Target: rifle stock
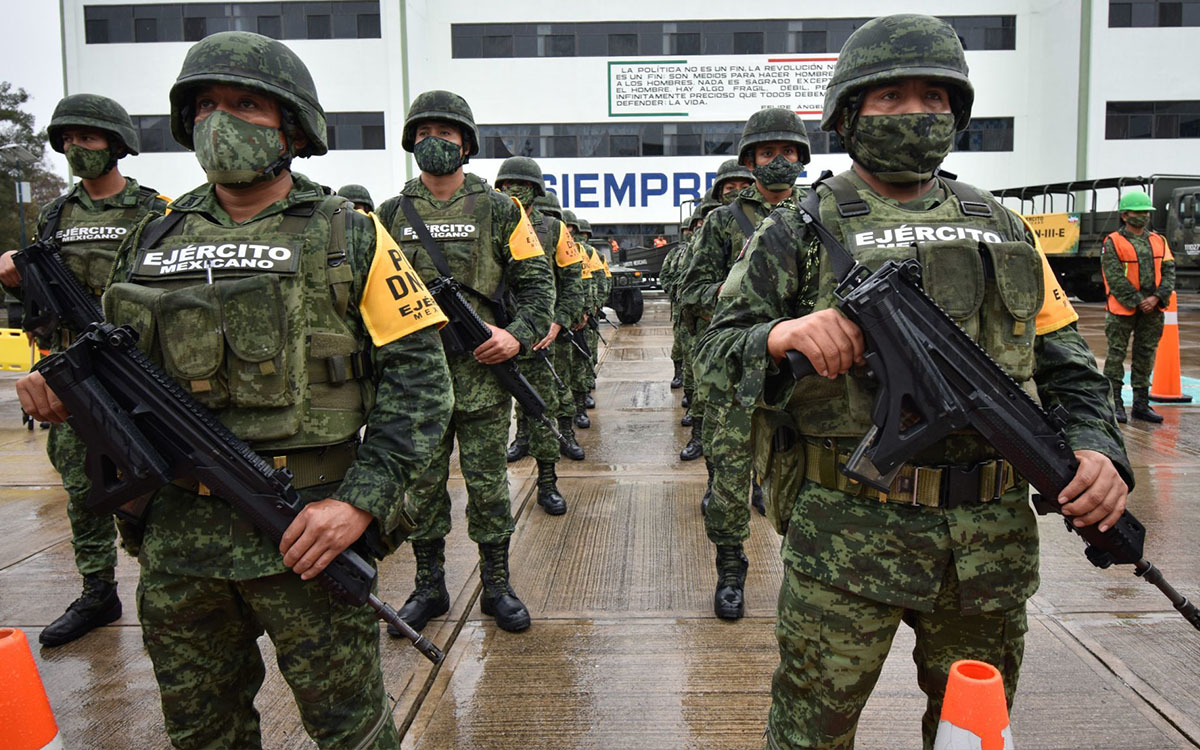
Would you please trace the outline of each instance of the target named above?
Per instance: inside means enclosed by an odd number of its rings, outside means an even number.
[[[103,315],[93,296],[84,289],[75,277],[62,263],[57,242],[40,240],[14,254],[13,260],[20,274],[24,309],[22,327],[42,337],[51,333],[64,323],[76,332],[82,332],[89,324],[102,321]]]

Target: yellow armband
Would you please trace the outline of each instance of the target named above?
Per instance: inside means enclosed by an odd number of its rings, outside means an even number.
[[[373,259],[359,307],[364,323],[376,346],[381,347],[418,330],[434,325],[440,328],[448,320],[428,291],[425,285],[397,244],[374,214],[368,214],[374,223],[376,235],[376,245]]]

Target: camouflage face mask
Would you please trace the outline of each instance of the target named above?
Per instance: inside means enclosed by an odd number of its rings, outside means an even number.
[[[1134,228],[1145,228],[1149,222],[1149,216],[1145,214],[1136,214],[1132,213],[1127,215],[1126,222],[1128,225]]]
[[[792,162],[782,155],[778,155],[769,163],[755,167],[752,172],[757,181],[768,190],[776,192],[787,190],[793,187],[797,178],[803,169],[803,165],[798,161]]]
[[[453,174],[463,165],[463,159],[461,146],[448,140],[433,136],[427,136],[415,145],[413,153],[418,166],[422,172],[437,176],[443,176]]]
[[[951,114],[918,113],[897,115],[871,115],[857,117],[847,149],[854,160],[884,182],[902,184],[920,182],[929,179],[951,150],[955,134],[955,116]]]
[[[89,149],[73,144],[66,148],[65,155],[73,174],[82,179],[95,179],[108,172],[116,161],[112,157],[112,152],[109,148],[94,150]]]
[[[225,185],[247,185],[274,177],[279,167],[288,164],[291,155],[282,145],[279,128],[253,124],[224,111],[217,110],[195,125],[193,136],[195,154],[210,183]]]
[[[527,208],[531,206],[536,196],[536,191],[534,186],[528,184],[516,182],[509,182],[502,188],[502,192],[517,199],[523,207]]]

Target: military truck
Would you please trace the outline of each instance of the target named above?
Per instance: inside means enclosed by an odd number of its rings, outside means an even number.
[[[641,271],[619,263],[614,257],[610,245],[605,239],[593,240],[593,246],[607,260],[612,277],[612,288],[604,305],[614,310],[619,320],[625,324],[635,324],[642,318],[644,309],[643,290],[651,288],[655,282]]]
[[[1119,177],[1007,188],[992,192],[1007,207],[1023,215],[1038,236],[1052,268],[1066,292],[1086,302],[1104,301],[1105,291],[1099,260],[1103,238],[1120,227],[1120,218],[1117,206],[1122,194],[1131,189],[1141,189],[1150,196],[1155,209],[1151,216],[1151,228],[1164,235],[1176,260],[1178,290],[1200,292],[1200,231],[1196,228],[1200,214],[1200,175],[1152,175],[1148,177]]]

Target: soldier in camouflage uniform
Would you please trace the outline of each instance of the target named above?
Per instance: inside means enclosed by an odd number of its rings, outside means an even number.
[[[582,303],[583,313],[579,322],[572,328],[583,340],[587,355],[572,347],[572,363],[569,382],[571,388],[572,422],[575,428],[590,429],[590,419],[586,412],[586,400],[595,382],[595,362],[598,340],[590,326],[590,320],[594,314],[601,275],[594,260],[594,251],[580,232],[580,221],[571,210],[562,210],[562,220],[576,244],[583,259],[581,270],[583,289]]]
[[[678,312],[681,347],[684,358],[684,394],[683,405],[688,411],[681,424],[691,428],[689,440],[680,453],[680,461],[696,460],[704,455],[703,443],[704,405],[701,394],[695,389],[694,349],[699,335],[704,330],[705,322],[695,317],[683,302],[684,276],[693,259],[698,239],[707,216],[721,205],[720,201],[706,195],[697,208],[693,217],[694,225],[692,237],[676,261],[674,285],[675,297]],[[709,489],[711,489],[712,472],[706,461],[709,477]],[[710,494],[706,491],[705,498]]]
[[[368,213],[374,211],[374,202],[369,192],[364,186],[357,184],[348,184],[337,189],[336,194],[350,201],[354,205],[355,209]]]
[[[580,217],[577,221],[578,229],[577,235],[581,251],[588,255],[592,265],[595,292],[588,313],[591,319],[589,323],[588,340],[591,345],[591,371],[588,382],[588,392],[584,393],[583,405],[585,410],[583,414],[586,419],[586,410],[596,408],[596,402],[590,392],[595,390],[596,374],[598,365],[599,329],[603,306],[607,300],[612,287],[611,272],[608,267],[603,248],[592,243],[591,238],[592,231],[590,223]]]
[[[221,32],[191,47],[170,93],[172,136],[195,153],[209,181],[173,202],[168,216],[146,220],[122,243],[103,302],[106,320],[138,329],[140,347],[187,391],[267,460],[290,469],[305,506],[277,543],[195,481],[179,480],[155,493],[143,521],[137,613],[159,685],[167,733],[177,748],[260,747],[259,714],[253,703],[265,673],[256,638],[267,632],[308,734],[322,747],[400,747],[380,667],[378,622],[370,608],[343,603],[310,579],[365,532],[380,540],[379,553],[396,546],[413,526],[403,507],[403,493],[432,456],[450,415],[449,374],[435,326],[446,320],[423,286],[411,283],[398,301],[391,280],[415,275],[383,227],[290,168],[293,158],[327,153],[325,118],[306,65],[279,41],[247,32]]]
[[[683,362],[683,354],[678,317],[678,306],[675,300],[675,281],[678,274],[679,258],[685,251],[692,234],[693,216],[680,224],[680,238],[676,245],[665,255],[660,271],[659,282],[669,301],[672,329],[672,346],[671,355],[674,371],[670,386],[671,390],[682,388],[684,383]]]
[[[48,129],[49,143],[55,151],[65,154],[73,172],[81,180],[71,190],[42,207],[36,228],[40,239],[60,243],[63,262],[84,288],[90,291],[98,301],[108,278],[117,248],[128,233],[150,212],[164,210],[167,200],[156,191],[120,174],[118,159],[139,153],[139,136],[123,106],[111,99],[93,94],[75,94],[58,102]],[[116,534],[113,517],[89,512],[85,502],[90,487],[84,467],[86,447],[67,424],[52,424],[47,441],[48,456],[63,480],[77,569],[83,578],[83,594],[38,635],[44,646],[61,646],[121,617],[122,609],[115,580]],[[19,296],[20,277],[9,251],[0,257],[0,280]],[[62,351],[79,332],[63,327],[51,343],[51,351]]]
[[[582,257],[569,232],[559,220],[536,210],[535,199],[546,194],[540,165],[528,157],[510,157],[501,164],[496,180],[497,188],[515,198],[525,207],[543,248],[553,254],[556,291],[553,321],[547,334],[534,345],[531,354],[521,356],[522,370],[546,403],[549,415],[558,412],[558,387],[550,368],[554,366],[554,352],[570,344],[557,342],[559,334],[578,319],[583,304]],[[507,459],[511,463],[532,450],[538,467],[537,501],[549,515],[563,515],[568,505],[556,486],[556,464],[561,454],[558,441],[544,425],[528,418],[518,409],[516,438],[508,450]]]
[[[755,413],[756,458],[770,513],[784,530],[784,579],[778,603],[777,636],[782,660],[774,675],[767,748],[851,748],[860,711],[870,695],[901,620],[914,628],[919,685],[928,697],[923,723],[924,748],[932,748],[950,663],[960,658],[982,659],[1000,668],[1010,704],[1017,682],[1026,628],[1025,602],[1038,586],[1038,538],[1027,487],[975,431],[963,431],[931,447],[902,469],[886,498],[836,470],[870,426],[873,382],[863,368],[862,332],[832,307],[835,280],[826,255],[797,208],[788,206],[764,219],[720,292],[713,322],[699,345],[707,379],[734,392],[737,403],[770,408]],[[1132,477],[1101,373],[1074,323],[1076,317],[1023,221],[981,190],[934,174],[956,135],[969,121],[973,92],[960,42],[948,23],[928,16],[900,15],[870,20],[847,39],[827,90],[822,127],[842,134],[854,163],[853,169],[818,184],[819,218],[870,269],[889,259],[919,258],[924,264],[924,287],[1018,382],[1035,391],[1048,408],[1062,406],[1069,415],[1065,431],[1081,467],[1058,501],[1075,524],[1109,527],[1121,514]],[[792,383],[771,380],[785,351],[795,349],[812,361],[817,374]],[[774,425],[787,425],[802,438],[771,453]],[[943,486],[975,486],[976,491],[943,492],[942,476],[962,474]],[[979,252],[994,259],[985,277]]]
[[[509,540],[514,529],[505,456],[513,400],[486,365],[508,361],[543,339],[551,325],[555,299],[554,274],[528,218],[517,200],[495,190],[480,177],[463,171],[463,165],[479,151],[479,136],[470,107],[463,98],[449,91],[427,91],[414,99],[402,132],[402,148],[413,153],[422,174],[407,183],[399,195],[384,202],[377,212],[426,282],[447,273],[461,284],[468,299],[492,330],[492,337],[474,351],[448,351],[454,399],[453,417],[429,469],[414,485],[409,495],[419,526],[412,536],[417,565],[415,588],[399,615],[420,631],[431,618],[446,613],[450,603],[444,575],[444,541],[451,528],[451,501],[447,486],[451,453],[456,439],[467,492],[468,535],[479,547],[482,586],[481,607],[503,630],[520,631],[530,627],[530,614],[509,583]],[[423,246],[402,207],[407,201],[432,234],[436,257],[417,252]]]
[[[725,190],[719,175],[712,192],[721,194],[722,205],[709,214],[692,242],[691,260],[679,279],[682,314],[705,326],[711,320],[718,292],[755,227],[777,207],[794,205],[801,196],[793,187],[811,154],[804,124],[794,112],[785,108],[769,108],[753,113],[744,127],[737,164],[753,176],[754,184],[739,191]],[[705,406],[701,442],[711,478],[711,490],[702,501],[707,536],[716,546],[717,581],[714,597],[714,614],[724,619],[740,619],[744,612],[744,584],[748,567],[742,544],[749,536],[748,497],[759,508],[763,508],[761,490],[752,480],[750,440],[751,408],[733,405],[730,391],[708,387],[705,378],[699,373],[695,376],[697,400]]]
[[[1105,331],[1108,344],[1104,373],[1111,383],[1117,422],[1127,422],[1122,397],[1125,358],[1131,334],[1133,338],[1131,377],[1134,399],[1131,413],[1134,418],[1160,424],[1164,419],[1149,406],[1149,391],[1157,346],[1162,334],[1165,310],[1169,304],[1175,285],[1175,261],[1164,236],[1148,228],[1150,213],[1154,208],[1149,196],[1141,191],[1128,191],[1120,200],[1122,227],[1104,238],[1101,256],[1101,265],[1107,293],[1107,309]]]

